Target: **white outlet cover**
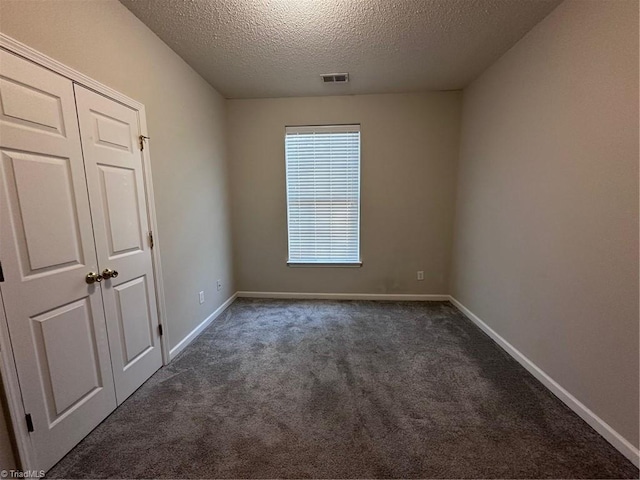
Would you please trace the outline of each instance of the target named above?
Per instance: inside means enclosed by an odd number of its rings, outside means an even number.
[[[203,304],[205,299],[204,295],[204,291],[200,291],[202,292],[199,292],[199,303],[202,304]]]

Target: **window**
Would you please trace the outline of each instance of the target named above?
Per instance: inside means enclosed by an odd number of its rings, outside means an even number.
[[[360,125],[346,125],[345,126],[287,127],[285,139],[289,265],[302,264],[360,265],[359,241],[360,233]]]

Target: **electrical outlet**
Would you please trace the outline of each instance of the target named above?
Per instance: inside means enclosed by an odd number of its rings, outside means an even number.
[[[217,281],[217,291],[220,291],[222,288],[222,282],[219,278]]]
[[[204,291],[200,291],[199,294],[199,303],[202,304],[203,304],[205,300]]]
[[[417,271],[417,280],[419,281],[423,281],[424,279],[424,271]]]

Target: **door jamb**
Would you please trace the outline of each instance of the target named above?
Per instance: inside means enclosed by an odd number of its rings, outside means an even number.
[[[160,244],[155,207],[155,199],[153,187],[149,142],[146,141],[142,150],[143,162],[143,175],[145,182],[146,198],[148,217],[148,223],[150,231],[153,232],[153,245],[151,249],[156,293],[156,300],[159,324],[163,326],[160,339],[162,347],[162,351],[163,365],[168,365],[170,361],[170,349],[168,337],[168,330],[164,290],[164,284],[162,274],[160,248]],[[141,103],[138,112],[139,130],[141,134],[146,136],[148,131],[147,126],[145,108]]]
[[[13,430],[18,448],[18,461],[23,469],[30,469],[35,463],[35,455],[24,419],[25,413],[10,340],[7,321],[4,312],[4,306],[0,291],[0,373],[5,387]],[[140,134],[148,137],[145,109],[143,104],[24,44],[1,32],[0,33],[0,48],[4,49],[52,71],[76,83],[124,105],[138,112]],[[142,151],[145,188],[149,227],[153,233],[154,245],[151,251],[156,293],[156,301],[159,323],[164,326],[164,335],[160,336],[163,366],[170,362],[167,320],[158,231],[151,173],[151,164],[149,142],[146,142]]]

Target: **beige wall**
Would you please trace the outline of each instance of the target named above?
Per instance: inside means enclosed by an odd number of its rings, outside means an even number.
[[[565,2],[464,91],[452,287],[454,296],[629,441],[638,447],[638,358],[638,285],[638,1],[578,1]]]
[[[454,176],[458,147],[460,92],[441,93],[349,96],[228,101],[229,146],[231,155],[232,201],[236,277],[238,290],[277,292],[329,292],[447,294],[454,192]],[[287,252],[284,134],[285,125],[346,124],[361,123],[361,253],[363,264],[362,268],[291,268],[286,266]],[[417,270],[425,270],[425,281],[416,281]]]
[[[27,1],[1,0],[0,5],[0,31],[145,104],[151,145],[151,157],[166,296],[169,341],[173,347],[235,291],[233,283],[228,205],[224,99],[117,0],[74,1],[70,0],[45,1],[33,0]],[[215,279],[222,279],[224,287],[221,292],[216,292]],[[202,306],[198,302],[198,293],[205,290],[206,301]]]

